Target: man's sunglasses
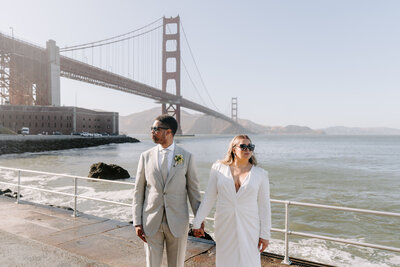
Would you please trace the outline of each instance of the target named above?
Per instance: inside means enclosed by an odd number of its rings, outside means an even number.
[[[160,129],[166,129],[164,130],[171,129],[167,127],[155,126],[156,127],[151,127],[150,130],[156,132],[160,131]]]
[[[253,144],[245,145],[247,144],[242,144],[238,145],[242,151],[245,151],[246,149],[250,151],[254,151],[255,147],[255,145]],[[234,147],[237,146],[236,144]]]

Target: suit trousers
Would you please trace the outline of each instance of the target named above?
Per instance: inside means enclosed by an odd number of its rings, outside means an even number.
[[[147,243],[144,243],[145,248],[146,252],[146,267],[157,267],[161,266],[163,253],[164,249],[164,242],[166,245],[167,259],[169,267],[183,267],[184,265],[187,241],[187,234],[185,234],[181,237],[177,238],[172,234],[169,228],[167,220],[164,212],[163,219],[159,229],[156,234],[150,237],[146,236]]]

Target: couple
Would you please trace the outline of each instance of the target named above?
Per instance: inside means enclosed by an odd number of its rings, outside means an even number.
[[[193,157],[190,153],[176,145],[174,141],[174,136],[178,127],[176,120],[168,115],[160,115],[155,120],[151,129],[152,138],[157,146],[142,153],[139,161],[133,197],[133,222],[136,233],[145,243],[146,257],[147,266],[156,267],[161,266],[163,252],[165,243],[167,252],[168,266],[184,266],[189,221],[188,198],[193,212],[196,216],[193,222],[193,229],[195,236],[204,235],[204,220],[216,201],[215,229],[216,251],[216,266],[261,266],[260,254],[268,245],[271,225],[269,195],[269,185],[267,172],[260,168],[255,166],[257,162],[253,154],[254,146],[247,135],[237,136],[231,141],[226,158],[212,166],[207,189],[202,205]]]

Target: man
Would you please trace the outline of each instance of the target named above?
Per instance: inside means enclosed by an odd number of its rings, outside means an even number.
[[[139,161],[133,197],[133,221],[136,233],[145,243],[147,267],[156,267],[161,266],[164,244],[166,243],[168,266],[184,266],[188,230],[189,226],[189,213],[187,199],[188,197],[194,215],[196,213],[201,199],[198,180],[196,174],[193,156],[185,150],[175,145],[174,138],[178,125],[175,119],[168,115],[159,115],[151,128],[151,135],[154,142],[158,145],[142,153]]]

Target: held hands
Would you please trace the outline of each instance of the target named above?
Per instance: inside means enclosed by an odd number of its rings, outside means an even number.
[[[147,243],[145,236],[145,235],[142,225],[136,225],[135,227],[136,235],[140,238],[146,243]]]
[[[259,239],[258,247],[260,252],[260,253],[264,251],[268,246],[269,244],[269,240],[264,239],[260,238]]]
[[[201,223],[201,228],[197,229],[192,229],[193,231],[193,235],[198,238],[200,237],[204,237],[205,236],[204,231],[204,222]]]

